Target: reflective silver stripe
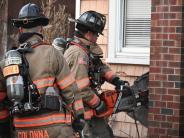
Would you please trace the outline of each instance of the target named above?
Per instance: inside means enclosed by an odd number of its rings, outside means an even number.
[[[88,77],[87,78],[79,79],[81,80],[76,80],[77,85],[79,89],[82,89],[90,85],[90,81]]]
[[[61,89],[64,89],[73,83],[75,80],[72,74],[69,75],[62,80],[57,83]]]
[[[34,84],[36,84],[37,88],[42,88],[50,86],[53,86],[55,78],[51,77],[53,78],[49,77],[47,78],[45,78],[33,81]]]

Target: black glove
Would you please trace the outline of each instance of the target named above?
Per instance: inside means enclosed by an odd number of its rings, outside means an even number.
[[[127,96],[132,95],[132,92],[129,86],[129,82],[128,81],[124,81],[119,78],[120,77],[116,77],[112,80],[112,84],[116,85],[115,86],[115,88],[118,92],[122,92],[123,94],[123,96]]]
[[[97,115],[106,111],[107,109],[104,101],[100,101],[100,102],[96,108],[95,107],[96,113]]]
[[[82,114],[77,117],[76,118],[72,123],[72,127],[75,132],[81,132],[83,129],[85,125],[84,115]]]
[[[115,77],[112,81],[112,84],[115,85],[117,89],[121,89],[119,88],[123,85],[124,86],[125,85],[125,81],[121,80],[119,77]]]

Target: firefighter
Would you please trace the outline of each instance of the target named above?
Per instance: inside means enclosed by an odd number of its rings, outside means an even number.
[[[73,131],[71,125],[72,118],[74,118],[74,122],[80,122],[81,118],[79,118],[83,116],[83,107],[82,100],[73,95],[77,88],[73,75],[70,73],[69,68],[66,62],[61,54],[57,50],[47,43],[43,41],[42,26],[46,26],[49,22],[49,19],[43,15],[41,8],[37,5],[33,3],[28,3],[22,7],[19,13],[18,19],[13,19],[13,25],[18,28],[20,33],[19,40],[20,45],[18,48],[19,51],[27,50],[24,54],[27,61],[26,67],[28,67],[29,76],[26,78],[33,84],[30,86],[35,86],[39,96],[36,100],[39,107],[34,110],[29,110],[29,113],[24,109],[29,109],[26,105],[18,107],[13,110],[13,125],[15,129],[14,134],[15,138],[56,138],[74,138]],[[58,94],[45,94],[48,87],[52,87],[58,90]],[[24,99],[18,101],[20,102],[28,101],[27,100],[31,95],[20,97]],[[4,71],[2,75],[6,76],[6,71]],[[12,99],[11,99],[13,103],[17,99]],[[34,97],[36,93],[31,93]],[[18,84],[16,88],[17,90],[19,85]],[[22,82],[20,78],[19,83]],[[11,86],[11,81],[10,84],[6,84]],[[4,96],[3,92],[1,96]],[[27,93],[21,93],[25,95]],[[16,93],[17,95],[20,91]],[[11,94],[9,92],[9,97]],[[18,112],[19,110],[20,107],[20,112]]]
[[[97,12],[93,11],[86,11],[76,20],[73,21],[77,23],[76,28],[75,34],[73,40],[69,44],[68,48],[65,51],[64,56],[72,72],[74,73],[78,88],[80,89],[80,93],[78,93],[82,98],[84,103],[85,111],[84,116],[86,123],[84,130],[84,137],[88,138],[114,138],[113,133],[107,122],[102,118],[98,118],[94,116],[101,113],[102,113],[106,110],[106,106],[104,102],[98,97],[98,92],[100,88],[104,81],[106,81],[116,86],[117,90],[126,83],[120,79],[105,63],[103,63],[101,59],[103,55],[102,49],[98,46],[96,42],[98,37],[103,31],[105,26],[106,20],[105,16]],[[94,111],[95,109],[95,113],[94,115]]]

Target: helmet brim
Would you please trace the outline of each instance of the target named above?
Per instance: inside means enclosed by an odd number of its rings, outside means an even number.
[[[45,17],[37,17],[39,18],[24,19],[12,19],[13,26],[17,27],[17,28],[21,27],[26,28],[30,28],[38,26],[45,26],[49,24],[49,19]]]

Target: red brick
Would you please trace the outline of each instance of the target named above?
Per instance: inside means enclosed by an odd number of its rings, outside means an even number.
[[[165,109],[166,105],[166,102],[156,101],[155,102],[155,107],[164,107]],[[153,100],[153,99],[152,98],[152,100]]]
[[[176,15],[176,19],[182,19],[182,13],[181,12],[177,12]]]
[[[166,94],[167,94],[167,89],[165,88],[155,88],[155,94],[161,94],[159,95]]]
[[[151,45],[154,46],[161,46],[162,44],[162,40],[151,40]]]
[[[180,109],[175,109],[173,112],[174,117],[175,116],[179,116],[180,114]]]
[[[169,34],[169,39],[172,40],[181,40],[182,37],[181,34]]]
[[[161,95],[149,94],[149,98],[152,100],[157,100],[157,101],[161,100]]]
[[[149,80],[155,80],[155,77],[154,76],[156,75],[152,74],[149,74]]]
[[[180,102],[180,96],[178,95],[173,95],[173,99],[174,97],[173,101],[176,102]]]
[[[178,123],[173,123],[173,128],[179,128],[179,123],[177,122]]]
[[[155,74],[155,80],[167,80],[167,75]]]
[[[161,54],[159,53],[153,53],[151,52],[150,56],[151,60],[157,60],[161,59]]]
[[[152,13],[151,16],[151,20],[157,20],[161,18],[163,18],[163,13]]]
[[[149,94],[155,94],[155,88],[152,88],[150,85],[149,90]]]
[[[164,128],[172,128],[172,123],[166,122],[161,122],[161,127]]]
[[[170,11],[173,12],[181,12],[182,10],[182,6],[170,6]],[[175,1],[177,0],[173,0]]]
[[[172,82],[163,82],[163,87],[172,88],[174,87],[174,83]]]
[[[166,129],[162,128],[159,128],[159,134],[166,134]],[[168,137],[167,136],[167,138],[168,138]]]
[[[156,39],[168,39],[169,37],[168,36],[170,35],[166,34],[157,34],[156,37]]]
[[[167,6],[157,6],[156,8],[156,12],[168,12],[169,11],[169,7]]]
[[[169,24],[169,20],[163,19],[161,19],[157,21],[157,25],[160,26],[168,26]]]
[[[169,62],[168,65],[170,67],[175,67],[173,68],[177,67],[175,68],[180,68],[181,64],[181,62]]]
[[[177,110],[180,106],[180,103],[171,102],[167,102],[167,108],[177,108]]]
[[[169,0],[164,0],[164,6],[165,5],[168,5],[169,4]],[[163,0],[160,0],[162,1],[163,1]]]
[[[160,114],[160,108],[155,108],[149,107],[149,113]]]
[[[168,61],[155,61],[155,65],[159,67],[167,67],[168,65]]]
[[[180,75],[181,71],[183,72],[184,72],[184,70],[182,71],[182,69],[175,69],[174,74],[179,75]]]
[[[176,5],[177,1],[178,0],[169,0],[169,4],[172,5]]]
[[[151,32],[153,33],[156,32],[154,33],[162,32],[162,27],[151,27]],[[175,29],[175,28],[174,27],[174,29]],[[169,31],[170,33],[170,30]],[[171,29],[171,31],[172,31],[172,30]]]
[[[162,73],[165,74],[174,74],[174,69],[172,68],[162,68]]]
[[[170,40],[164,40],[163,43],[164,46],[174,46],[175,42],[174,44],[174,41]]]
[[[151,40],[152,40],[156,39],[157,33],[151,33]]]
[[[176,13],[164,13],[164,14],[163,18],[166,19],[176,19],[177,15]]]
[[[160,122],[158,121],[149,121],[149,126],[150,126],[158,128],[160,126]]]
[[[153,87],[160,87],[161,85],[160,81],[149,81],[149,85]]]
[[[160,0],[152,0],[151,2],[153,2],[150,4],[154,6],[160,4]]]
[[[151,67],[150,70],[151,73],[161,73],[161,68],[155,67]]]
[[[176,0],[177,4],[176,2],[176,5],[182,5],[183,4],[183,0]]]
[[[176,89],[172,88],[174,89],[171,88],[169,89],[168,90],[168,94],[176,95],[180,95],[180,89]]]
[[[176,55],[168,54],[164,54],[163,57],[163,59],[170,61],[180,61],[181,57],[180,55]]]
[[[171,116],[167,116],[167,121],[170,122],[179,122],[180,118],[180,117]]]
[[[174,27],[164,27],[163,30],[163,32],[168,33],[175,33],[176,32],[176,28]]]
[[[181,48],[169,48],[169,53],[172,54],[180,54],[181,50]]]
[[[171,95],[162,95],[162,101],[173,101],[173,96]]]

